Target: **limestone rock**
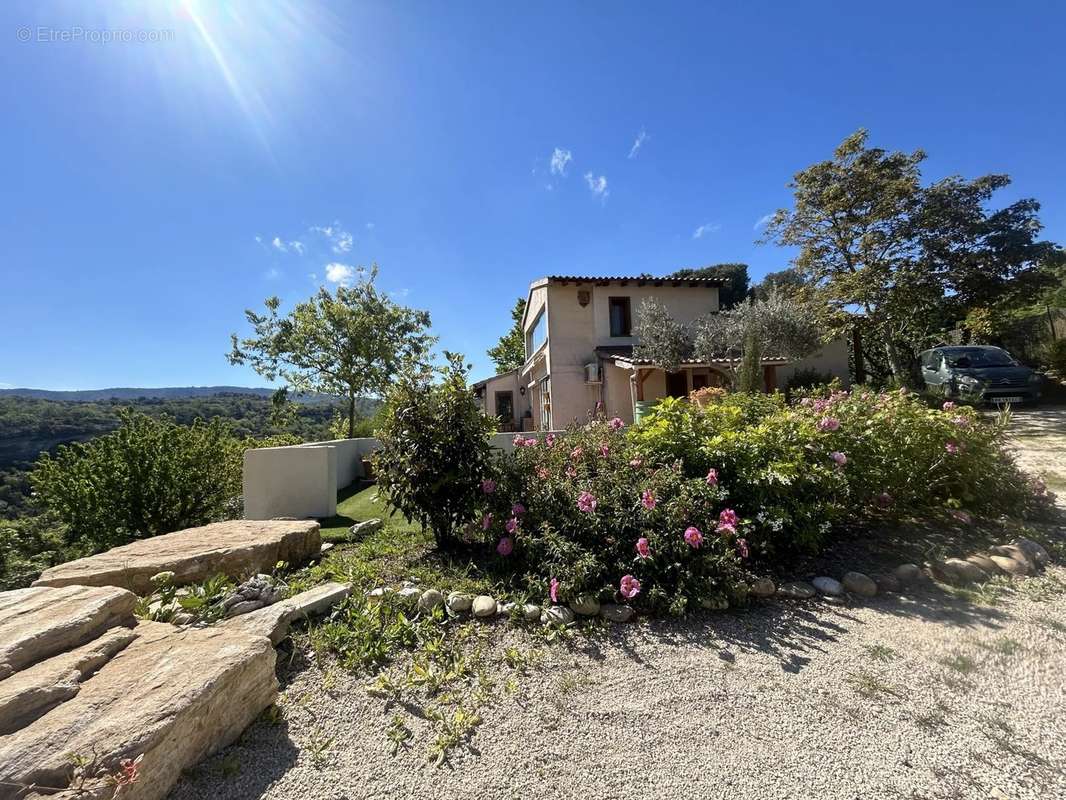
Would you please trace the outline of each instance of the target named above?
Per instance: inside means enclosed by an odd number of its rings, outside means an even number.
[[[566,625],[574,622],[576,617],[573,611],[569,608],[565,606],[554,605],[544,609],[541,620],[547,623],[561,624]]]
[[[262,600],[250,600],[237,602],[226,611],[226,617],[231,618],[258,610],[266,605]]]
[[[862,573],[855,571],[850,571],[845,573],[842,579],[842,583],[845,589],[851,593],[866,597],[874,597],[877,593],[877,584],[873,579]]]
[[[1023,565],[1025,572],[1022,574],[1033,574],[1038,572],[1038,566],[1035,560],[1030,557],[1026,551],[1015,545],[1006,545],[989,548],[989,554],[992,556],[1000,556],[1012,559]]]
[[[982,554],[974,554],[964,559],[973,564],[982,570],[987,576],[992,577],[999,575],[1004,574],[1003,570],[990,558],[986,555]]]
[[[541,615],[541,610],[540,606],[533,604],[526,604],[523,606],[522,613],[523,619],[528,622],[538,621]]]
[[[635,609],[628,605],[624,605],[609,603],[602,605],[599,613],[603,618],[616,623],[625,623],[630,621],[635,615]]]
[[[510,617],[514,612],[516,605],[514,602],[505,602],[507,603],[498,604],[497,609],[497,615],[503,617]]]
[[[844,591],[844,586],[838,581],[830,577],[821,576],[813,579],[811,583],[820,594],[827,596],[840,596]]]
[[[0,682],[0,737],[25,726],[52,708],[77,694],[82,681],[94,673],[113,656],[131,643],[137,636],[131,628],[117,627],[105,632],[97,639],[68,652],[51,657],[17,673]]]
[[[473,616],[482,618],[491,616],[495,614],[497,609],[497,604],[495,599],[487,595],[480,595],[474,598],[472,605]]]
[[[135,629],[137,638],[100,668],[94,676],[82,684],[77,694],[8,736],[0,738],[0,799],[13,797],[12,783],[66,788],[70,777],[70,754],[94,756],[101,767],[114,772],[122,759],[142,757],[139,780],[122,790],[122,800],[163,800],[183,771],[234,740],[276,698],[275,652],[267,639],[218,626],[180,631],[164,623],[139,623]],[[110,797],[115,787],[93,786],[89,797]]]
[[[472,607],[474,598],[468,594],[453,592],[448,595],[447,602],[447,607],[450,612],[455,613],[466,613],[470,611]]]
[[[1030,574],[1030,568],[1023,562],[1007,556],[991,553],[989,557],[1002,571],[1013,576],[1024,576]]]
[[[895,575],[891,574],[881,574],[874,577],[877,587],[880,592],[898,592],[901,587],[901,583]]]
[[[771,579],[766,577],[760,577],[750,586],[750,592],[753,596],[764,598],[773,596],[776,592],[777,587]]]
[[[0,680],[35,663],[89,642],[104,631],[118,624],[134,624],[133,610],[138,598],[129,592],[115,587],[68,586],[59,588],[33,587],[0,593]]]
[[[378,587],[366,593],[366,598],[369,603],[380,603],[386,596],[394,593],[393,589],[389,587]]]
[[[1023,537],[1018,537],[1012,543],[1026,553],[1029,557],[1038,567],[1043,568],[1047,566],[1050,561],[1050,557],[1046,549],[1038,543],[1030,539]]]
[[[600,610],[600,603],[594,596],[588,595],[583,595],[576,598],[569,603],[570,608],[578,615],[587,616],[593,616],[598,614]]]
[[[988,577],[982,569],[966,560],[955,558],[950,558],[943,561],[930,564],[930,570],[936,579],[953,586],[963,586],[979,582],[984,582]]]
[[[349,528],[349,537],[353,539],[368,535],[380,529],[384,524],[382,519],[378,518],[373,518],[357,523]]]
[[[268,638],[275,646],[287,637],[291,626],[294,622],[323,614],[331,608],[346,599],[352,591],[352,585],[347,583],[326,583],[276,603],[226,621],[225,627]]]
[[[777,589],[777,596],[791,599],[809,599],[815,596],[816,590],[811,584],[800,581],[792,581],[784,584]]]
[[[422,594],[421,590],[415,586],[404,586],[397,592],[397,596],[405,603],[416,603],[420,598]]]
[[[905,563],[900,565],[893,570],[893,576],[899,580],[901,584],[906,585],[914,582],[920,579],[922,574],[920,569],[917,565],[910,563]]]
[[[308,560],[320,550],[321,542],[318,523],[314,521],[231,520],[144,539],[99,554],[52,567],[43,573],[33,586],[63,586],[75,584],[93,586],[119,586],[143,595],[152,591],[151,577],[162,571],[174,572],[174,585],[196,583],[219,573],[235,578],[272,569],[279,560],[294,564]]]
[[[443,605],[445,601],[443,594],[439,591],[435,589],[428,589],[420,595],[418,602],[418,610],[423,613],[430,614],[437,608]]]
[[[701,607],[708,610],[720,611],[729,609],[729,602],[724,596],[718,595],[701,598],[700,603]]]

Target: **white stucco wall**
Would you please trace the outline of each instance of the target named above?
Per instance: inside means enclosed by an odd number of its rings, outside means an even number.
[[[337,480],[337,449],[333,447],[304,445],[300,446],[250,449],[244,452],[243,477],[244,511],[246,519],[259,520],[277,517],[312,518],[330,517],[336,514]]]
[[[839,378],[845,388],[850,387],[849,354],[847,339],[837,339],[824,346],[821,350],[806,358],[785,366],[777,367],[776,373],[777,379],[777,387],[783,390],[789,378],[796,372],[801,370],[814,369],[823,373],[829,373]]]

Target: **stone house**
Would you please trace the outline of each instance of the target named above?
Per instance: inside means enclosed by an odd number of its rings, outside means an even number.
[[[586,419],[599,406],[608,414],[632,423],[636,403],[668,397],[683,397],[700,387],[730,385],[726,362],[686,362],[676,372],[666,372],[634,357],[633,348],[637,342],[632,332],[636,314],[643,299],[653,297],[663,304],[674,319],[685,325],[719,309],[719,280],[710,278],[552,276],[538,279],[530,285],[522,324],[526,342],[526,359],[521,368],[480,381],[472,387],[485,412],[500,419],[501,430],[544,430],[565,428],[570,423]],[[765,391],[784,387],[789,377],[799,369],[815,369],[848,380],[848,354],[845,342],[833,342],[807,359],[792,363],[780,358],[766,358],[762,361]]]

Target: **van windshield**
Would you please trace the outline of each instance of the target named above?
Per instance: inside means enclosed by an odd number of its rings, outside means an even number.
[[[1015,363],[1011,356],[1005,351],[994,348],[954,348],[942,351],[949,365],[955,367],[971,367],[975,368],[988,367],[1011,366]]]

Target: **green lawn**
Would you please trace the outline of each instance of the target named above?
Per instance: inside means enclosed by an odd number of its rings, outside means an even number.
[[[514,587],[505,586],[511,576],[501,566],[495,553],[483,546],[452,551],[438,551],[431,532],[422,530],[420,524],[409,522],[399,514],[389,517],[384,500],[378,498],[377,487],[354,485],[338,492],[337,516],[320,520],[322,540],[336,545],[320,564],[298,571],[289,577],[290,586],[298,590],[329,580],[350,581],[363,591],[380,586],[396,586],[403,580],[415,579],[422,585],[447,591],[488,592],[499,598],[503,594],[515,596]],[[385,522],[379,530],[354,540],[350,539],[349,530],[352,525],[376,517]]]

